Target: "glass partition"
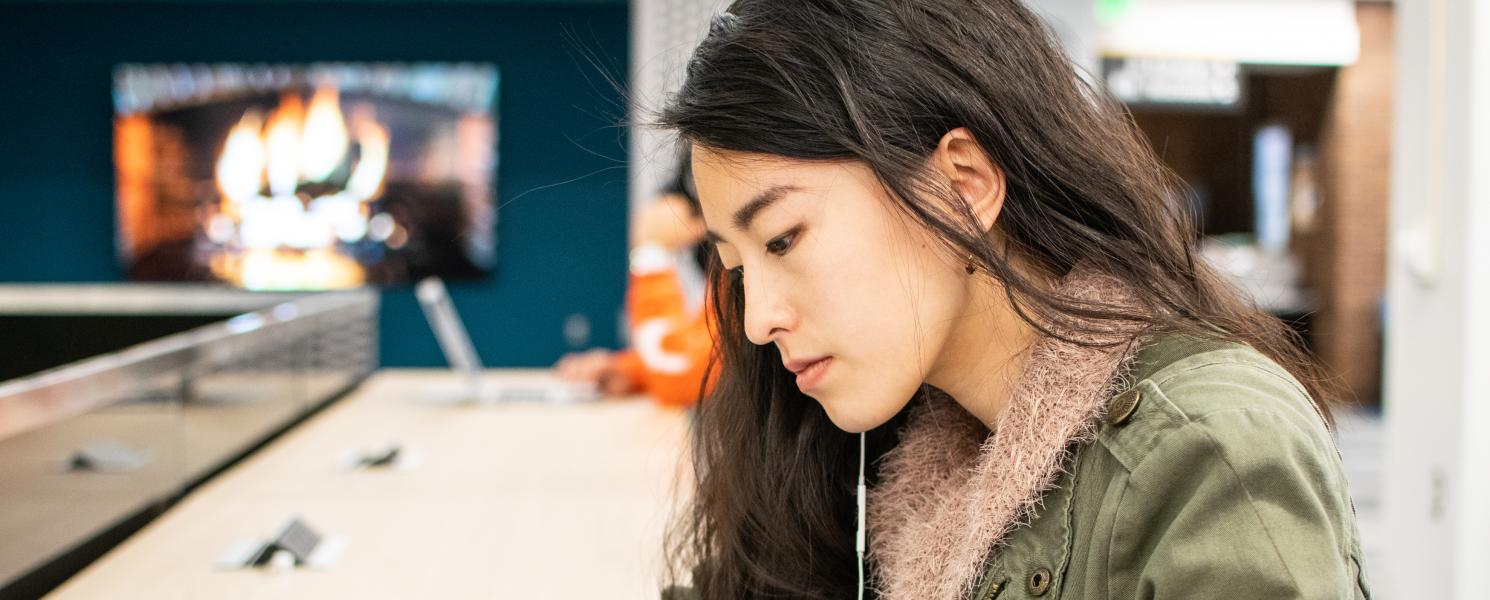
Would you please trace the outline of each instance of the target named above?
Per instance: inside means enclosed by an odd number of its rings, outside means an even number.
[[[23,585],[27,575],[132,518],[153,513],[188,489],[358,383],[375,367],[377,296],[373,291],[351,291],[300,297],[228,319],[0,384],[0,540],[0,593]]]

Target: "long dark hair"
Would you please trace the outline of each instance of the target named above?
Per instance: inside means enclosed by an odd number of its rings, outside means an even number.
[[[660,114],[659,123],[700,147],[805,160],[855,160],[870,167],[901,209],[936,235],[955,256],[970,256],[977,268],[1003,285],[1012,308],[1045,335],[1116,324],[1246,342],[1292,371],[1320,403],[1326,396],[1314,365],[1283,323],[1253,307],[1197,255],[1195,225],[1175,176],[1154,156],[1126,111],[1099,86],[1090,84],[1065,56],[1045,24],[1017,0],[737,0],[715,23],[688,65],[685,83]],[[714,388],[699,404],[693,441],[694,491],[691,506],[670,539],[671,564],[692,570],[691,583],[704,598],[785,597],[850,598],[856,586],[853,495],[858,440],[834,427],[818,403],[798,391],[773,345],[755,346],[744,336],[742,283],[720,270],[716,259],[709,272],[717,327]],[[980,230],[972,214],[926,166],[944,133],[965,126],[1006,176],[1006,200],[996,223],[1002,245]],[[1050,275],[1063,276],[1078,264],[1131,283],[1142,305],[1138,309],[1082,303],[1016,271],[1013,255]],[[904,413],[869,435],[876,455],[892,445]],[[947,203],[923,201],[939,194]]]

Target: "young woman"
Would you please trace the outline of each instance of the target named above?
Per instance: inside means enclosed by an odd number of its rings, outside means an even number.
[[[739,0],[717,18],[660,121],[694,146],[694,176],[717,259],[711,269],[717,330],[717,384],[697,409],[692,507],[673,537],[678,597],[852,598],[862,590],[885,598],[1365,598],[1357,528],[1317,376],[1283,326],[1245,301],[1196,255],[1196,233],[1177,186],[1117,104],[1075,72],[1043,23],[1017,0]],[[856,489],[864,450],[868,441],[867,563],[856,556]]]

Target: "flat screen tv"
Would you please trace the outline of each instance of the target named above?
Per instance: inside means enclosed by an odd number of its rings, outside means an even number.
[[[486,277],[494,265],[498,71],[490,64],[425,63],[413,64],[322,63],[281,65],[241,64],[124,64],[114,74],[117,251],[130,280],[215,282],[255,290],[316,290],[407,283],[431,276],[458,279]]]

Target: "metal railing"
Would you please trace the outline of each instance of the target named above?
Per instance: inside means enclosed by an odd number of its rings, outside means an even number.
[[[303,296],[221,321],[0,384],[0,541],[0,593],[116,526],[166,503],[361,381],[376,365],[377,294],[372,290]]]

